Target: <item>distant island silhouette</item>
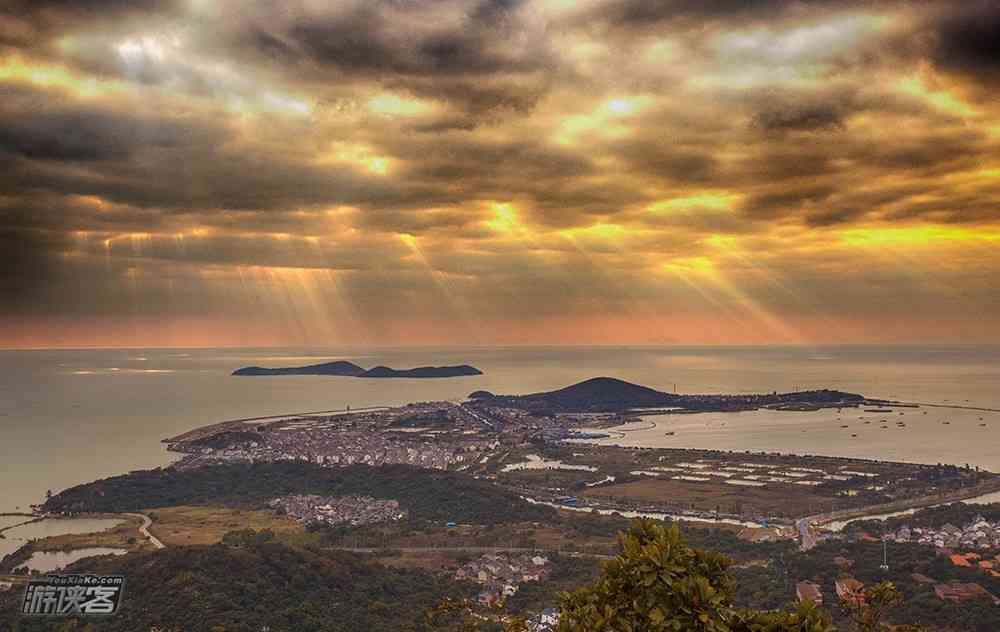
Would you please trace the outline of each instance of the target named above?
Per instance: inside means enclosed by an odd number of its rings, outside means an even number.
[[[817,410],[823,408],[856,407],[876,400],[868,400],[862,395],[826,389],[786,393],[738,394],[679,394],[662,392],[651,388],[608,377],[595,377],[558,390],[522,395],[497,395],[487,391],[475,391],[468,396],[470,400],[484,404],[541,411],[620,411],[635,408],[661,408],[691,411],[734,411],[767,408],[782,410]]]
[[[470,365],[444,366],[427,366],[404,369],[395,369],[384,366],[377,366],[367,370],[360,366],[348,361],[334,361],[330,362],[296,367],[281,367],[271,368],[255,366],[243,367],[234,371],[231,375],[238,376],[312,375],[337,376],[369,378],[445,378],[476,375],[481,375],[482,371]]]

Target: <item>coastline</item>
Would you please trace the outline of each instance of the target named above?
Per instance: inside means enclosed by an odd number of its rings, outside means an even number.
[[[800,521],[807,521],[810,525],[818,527],[835,522],[845,521],[845,522],[911,510],[918,510],[956,502],[961,502],[1000,492],[1000,478],[987,482],[965,491],[947,493],[914,499],[908,499],[877,505],[852,509],[840,510],[805,517]]]

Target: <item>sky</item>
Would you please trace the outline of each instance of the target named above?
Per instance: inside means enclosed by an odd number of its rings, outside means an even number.
[[[998,343],[1000,335],[1000,1],[614,0],[284,0],[0,0],[0,347],[543,344],[683,344]]]

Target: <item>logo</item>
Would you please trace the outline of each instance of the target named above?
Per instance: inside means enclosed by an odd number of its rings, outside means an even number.
[[[22,607],[22,615],[112,615],[117,611],[124,585],[124,576],[116,575],[107,576],[85,575],[48,575],[43,578],[29,580]]]

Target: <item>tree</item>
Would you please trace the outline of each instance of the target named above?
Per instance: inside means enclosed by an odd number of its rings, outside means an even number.
[[[926,629],[919,626],[892,626],[882,622],[888,611],[902,604],[904,598],[892,582],[885,581],[866,588],[861,594],[860,598],[850,599],[842,599],[841,604],[848,613],[855,628],[859,632],[879,632],[890,630],[897,632],[919,632]]]
[[[484,632],[486,625],[506,632],[530,632],[526,618],[510,615],[507,611],[507,603],[505,599],[500,601],[478,606],[468,599],[446,599],[438,606],[425,614],[426,622],[437,630],[447,630],[451,632]]]
[[[561,616],[557,632],[598,632],[602,631],[659,632],[699,631],[710,632],[834,632],[829,615],[808,602],[799,605],[796,610],[768,613],[737,609],[732,604],[736,584],[727,571],[733,562],[722,554],[690,548],[684,541],[676,524],[668,527],[651,520],[637,520],[629,531],[619,536],[621,554],[605,564],[602,574],[593,584],[561,596]]]
[[[560,619],[556,632],[837,632],[828,613],[808,601],[777,611],[761,611],[737,608],[732,604],[737,584],[727,570],[734,562],[722,554],[690,547],[683,538],[678,527],[647,519],[635,520],[628,531],[619,535],[620,554],[604,564],[601,575],[591,584],[560,595]],[[506,632],[523,632],[527,621],[507,614],[504,602],[480,607],[469,600],[447,601],[430,614],[428,620],[433,624],[447,623],[443,629],[465,632],[483,632],[500,629]],[[901,603],[901,595],[890,582],[871,586],[850,612],[856,632],[927,632],[919,626],[889,626],[882,622],[888,611]]]

